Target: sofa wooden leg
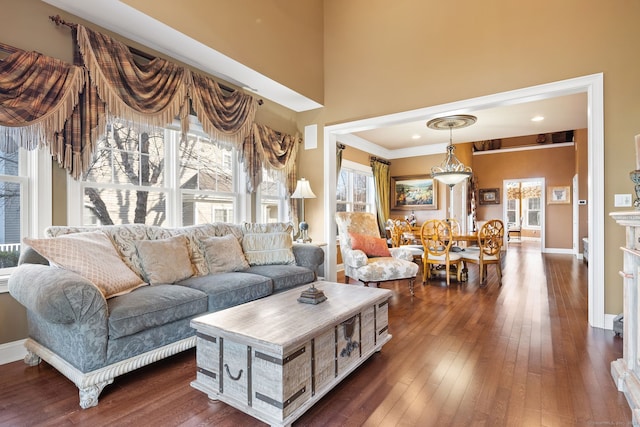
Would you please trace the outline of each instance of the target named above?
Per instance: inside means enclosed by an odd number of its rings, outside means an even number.
[[[98,398],[100,394],[106,385],[113,383],[113,378],[94,384],[84,388],[79,389],[80,405],[84,410],[90,407],[97,406],[98,402]]]
[[[41,361],[41,358],[36,354],[28,350],[27,349],[27,354],[25,355],[24,360],[25,364],[26,364],[30,366],[34,366],[38,365]]]

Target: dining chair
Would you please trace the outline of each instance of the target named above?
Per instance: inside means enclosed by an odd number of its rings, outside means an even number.
[[[431,276],[431,268],[436,265],[440,265],[444,266],[447,286],[450,286],[450,269],[452,265],[456,267],[457,280],[461,282],[462,262],[462,257],[459,253],[451,252],[452,241],[450,237],[452,235],[451,228],[447,222],[443,220],[433,219],[427,221],[422,225],[420,235],[424,249],[423,260],[423,285]]]
[[[478,246],[475,248],[466,248],[462,255],[462,261],[466,263],[469,262],[479,265],[479,270],[480,284],[485,283],[487,276],[487,266],[491,264],[495,265],[499,281],[501,282],[502,277],[501,262],[501,251],[505,232],[503,222],[497,218],[486,222],[478,232]]]
[[[420,238],[415,233],[412,227],[407,220],[401,219],[389,219],[387,222],[387,227],[390,231],[391,237],[392,247],[399,247],[404,248],[410,252],[413,256],[414,260],[420,260],[424,251]]]

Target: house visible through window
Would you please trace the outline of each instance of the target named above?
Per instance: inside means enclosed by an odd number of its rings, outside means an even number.
[[[137,223],[162,226],[182,226],[214,222],[238,222],[242,219],[239,210],[238,154],[235,149],[224,144],[217,144],[201,132],[198,124],[192,124],[190,133],[183,140],[177,127],[153,132],[136,130],[123,123],[116,122],[110,125],[97,147],[93,162],[81,183],[69,183],[70,199],[78,201],[69,205],[82,206],[82,216],[70,211],[70,224],[99,225]]]
[[[17,266],[18,259],[20,251],[20,245],[22,234],[22,225],[24,221],[23,213],[21,208],[22,202],[26,188],[27,178],[19,175],[19,164],[20,160],[19,151],[7,152],[0,151],[0,272],[5,269]]]

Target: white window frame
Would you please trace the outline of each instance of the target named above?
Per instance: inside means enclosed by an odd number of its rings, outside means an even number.
[[[248,194],[238,190],[245,187],[246,177],[239,166],[239,154],[237,149],[232,148],[234,159],[232,159],[233,175],[233,193],[227,193],[179,188],[179,162],[178,155],[179,151],[180,127],[179,123],[175,122],[166,127],[165,142],[165,166],[164,187],[142,187],[143,190],[153,192],[163,192],[166,196],[166,213],[167,217],[164,227],[178,227],[182,225],[182,194],[201,194],[205,196],[218,196],[232,199],[234,206],[234,218],[230,218],[230,222],[239,223],[247,219]],[[67,224],[78,226],[83,224],[84,183],[81,179],[77,181],[69,177],[67,181]],[[201,126],[194,116],[190,116],[190,128],[189,132],[205,136]],[[135,190],[136,186],[130,185],[128,189]],[[113,185],[114,188],[122,188],[122,185]],[[109,187],[111,184],[101,185],[101,187]]]
[[[21,243],[25,237],[39,238],[44,236],[44,229],[52,224],[52,190],[51,186],[52,170],[52,158],[45,147],[29,151],[20,148],[19,157],[19,171],[17,176],[4,176],[2,181],[11,182],[16,182],[20,184],[21,198]],[[9,276],[16,267],[0,269],[0,293],[8,293],[7,281]]]
[[[375,184],[373,180],[373,172],[371,166],[365,165],[347,160],[343,160],[341,166],[341,171],[346,169],[368,176],[371,180],[371,185],[368,190],[367,199],[371,201],[365,205],[369,208],[365,212],[377,213],[375,201]],[[336,201],[336,205],[347,204],[347,211],[352,211],[354,203],[353,200],[353,187],[347,190],[347,202]],[[352,183],[347,184],[352,187]]]
[[[262,186],[258,186],[256,190],[256,196],[255,200],[256,206],[256,223],[265,223],[266,221],[262,213],[262,206],[264,201],[267,201],[277,205],[278,213],[277,221],[279,222],[292,221],[292,216],[289,208],[288,210],[286,189],[283,182],[277,182],[278,186],[278,195],[267,195],[262,193]],[[263,174],[267,173],[264,167],[263,170]]]

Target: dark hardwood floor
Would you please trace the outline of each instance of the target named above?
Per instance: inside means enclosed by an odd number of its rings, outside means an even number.
[[[448,289],[443,281],[434,280],[426,286],[416,284],[416,297],[410,298],[406,281],[382,284],[394,291],[389,310],[391,341],[302,416],[294,425],[305,426],[568,426],[631,425],[631,412],[622,393],[617,391],[610,375],[610,363],[622,355],[622,339],[614,336],[613,332],[589,327],[587,321],[587,266],[568,255],[543,255],[527,241],[511,244],[505,258],[503,284],[499,286],[494,266],[490,266],[488,281],[485,287],[478,286],[477,266],[470,265],[469,281],[463,285],[453,281]],[[99,406],[85,410],[79,409],[77,388],[44,362],[39,367],[29,367],[20,361],[0,366],[0,425],[15,426],[129,425],[142,426],[256,426],[264,424],[222,403],[209,401],[206,396],[188,385],[195,376],[195,351],[191,350],[118,378],[102,392]]]

